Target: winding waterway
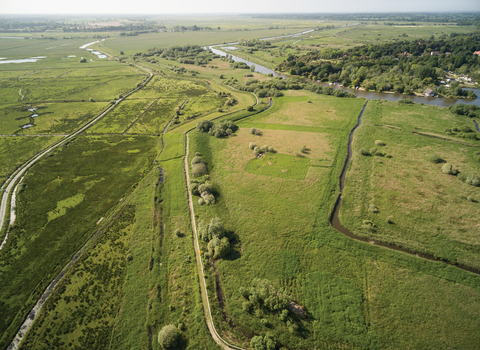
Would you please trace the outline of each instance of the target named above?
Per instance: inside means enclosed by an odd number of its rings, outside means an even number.
[[[357,124],[355,126],[350,132],[348,140],[348,151],[346,160],[340,176],[340,185],[339,183],[340,193],[338,197],[332,214],[330,218],[330,222],[331,226],[341,233],[350,238],[358,241],[367,242],[379,246],[413,255],[432,261],[440,261],[459,268],[476,274],[480,274],[480,270],[459,264],[455,264],[442,260],[436,258],[432,255],[428,254],[415,252],[408,249],[391,244],[367,238],[357,236],[342,224],[339,218],[343,196],[343,192],[345,184],[346,175],[352,156],[352,146],[354,133],[361,124],[362,117],[368,102],[366,102],[358,118]]]
[[[421,103],[429,105],[433,105],[443,107],[448,107],[457,104],[471,104],[480,106],[480,88],[466,88],[463,90],[472,90],[478,97],[475,99],[459,99],[435,97],[428,97],[400,94],[402,93],[394,93],[374,92],[355,89],[354,88],[342,87],[335,85],[330,85],[327,83],[318,83],[324,86],[330,86],[336,89],[341,89],[358,97],[362,97],[369,100],[372,99],[378,99],[390,101],[410,100],[416,103]],[[234,45],[238,43],[230,43],[222,45],[214,45],[208,47],[213,53],[224,57],[228,56],[236,62],[241,62],[245,63],[250,67],[255,65],[255,72],[261,73],[266,75],[271,74],[274,76],[279,76],[285,79],[285,78],[289,77],[285,74],[279,73],[269,68],[245,59],[217,49],[218,47],[222,47],[229,45]]]

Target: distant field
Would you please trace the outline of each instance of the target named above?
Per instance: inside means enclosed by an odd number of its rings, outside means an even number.
[[[443,108],[417,105],[405,106],[394,103],[370,101],[367,107],[362,125],[358,130],[354,147],[352,166],[348,173],[344,201],[341,216],[342,222],[360,235],[398,244],[420,252],[426,252],[446,260],[480,268],[480,258],[473,248],[478,244],[479,229],[475,213],[478,211],[478,202],[466,200],[470,196],[480,199],[480,189],[461,182],[455,176],[443,174],[441,170],[443,164],[433,164],[427,160],[430,155],[437,154],[446,162],[451,163],[464,173],[480,173],[476,154],[480,152],[480,141],[473,141],[453,136],[449,136],[453,142],[431,138],[411,133],[415,131],[427,132],[441,137],[446,136],[443,131],[447,128],[459,128],[468,124],[473,130],[473,122],[468,118],[455,115]],[[392,158],[361,156],[358,150],[376,148],[381,152],[389,154]],[[376,226],[375,230],[364,229],[362,220],[372,220]],[[368,211],[369,205],[375,205],[380,212],[374,213]],[[387,145],[379,147],[375,145],[375,140],[382,140]]]

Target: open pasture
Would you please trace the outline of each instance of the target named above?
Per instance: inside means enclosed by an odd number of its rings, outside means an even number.
[[[17,219],[6,244],[0,253],[0,275],[3,285],[0,298],[9,302],[0,304],[0,311],[2,315],[0,322],[0,346],[5,348],[28,313],[46,287],[90,236],[100,218],[107,216],[107,212],[142,178],[141,174],[150,168],[156,154],[154,138],[148,137],[120,137],[80,137],[43,159],[30,170],[24,180],[25,188],[17,198]],[[62,208],[66,213],[62,215],[62,210],[49,217],[48,213]],[[81,201],[77,200],[79,195],[84,195]]]
[[[353,114],[363,105],[364,101],[360,99],[346,99],[340,100],[334,97],[324,95],[320,95],[306,91],[288,91],[284,97],[276,98],[273,107],[261,115],[250,120],[250,118],[240,124],[244,125],[247,123],[253,126],[257,123],[265,125],[264,127],[268,128],[268,124],[279,125],[284,125],[286,130],[292,125],[293,128],[302,127],[328,128],[335,129],[335,128],[342,129],[346,127],[350,121],[347,117]]]
[[[378,42],[387,42],[393,39],[427,39],[433,35],[437,38],[443,35],[449,36],[452,33],[469,33],[473,32],[477,29],[472,26],[442,25],[441,23],[422,23],[414,26],[409,24],[397,25],[386,25],[369,23],[368,25],[364,25],[349,28],[342,32],[338,33],[341,38],[352,41],[365,43]]]
[[[425,252],[449,261],[480,268],[480,258],[475,248],[478,244],[479,229],[477,217],[480,190],[461,181],[454,176],[442,173],[442,165],[446,162],[451,164],[464,174],[479,173],[477,154],[480,150],[480,141],[465,142],[462,138],[450,136],[450,141],[432,138],[412,133],[421,130],[442,137],[441,128],[464,125],[472,121],[468,118],[452,114],[446,109],[429,106],[402,106],[395,103],[386,103],[371,101],[367,106],[362,124],[359,128],[355,137],[352,165],[347,174],[345,194],[340,218],[344,224],[360,236],[369,237],[403,246],[419,252]],[[373,148],[392,157],[362,156],[359,149],[369,150]],[[437,165],[427,160],[434,153],[443,160]],[[364,225],[362,220],[370,220],[376,225],[373,229]],[[387,146],[375,146],[375,140],[382,140]],[[372,204],[377,208],[378,213],[371,209]]]

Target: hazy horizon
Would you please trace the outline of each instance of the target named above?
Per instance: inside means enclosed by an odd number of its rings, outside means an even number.
[[[41,2],[30,0],[16,2],[4,2],[0,9],[0,15],[13,15],[17,16],[28,15],[114,15],[218,15],[267,14],[280,14],[287,13],[294,14],[317,13],[321,14],[348,13],[443,13],[476,12],[480,11],[480,0],[459,0],[455,2],[444,0],[435,1],[431,0],[421,2],[413,0],[406,0],[394,3],[381,0],[344,0],[340,4],[329,1],[299,0],[294,3],[288,2],[279,3],[272,0],[268,0],[260,2],[251,0],[235,3],[218,0],[211,0],[206,3],[190,0],[185,0],[181,2],[160,2],[152,0],[139,0],[134,2],[122,1],[112,1],[100,2],[92,0],[86,0],[76,3],[53,0],[46,0]]]

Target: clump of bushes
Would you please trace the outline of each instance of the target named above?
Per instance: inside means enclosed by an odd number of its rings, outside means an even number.
[[[260,130],[253,127],[249,129],[249,131],[252,135],[256,135],[261,136],[262,134],[262,132]]]
[[[428,161],[435,164],[443,163],[444,161],[441,157],[436,154],[430,154],[427,158]]]
[[[224,225],[220,218],[216,217],[211,219],[210,223],[207,225],[203,220],[199,222],[198,229],[198,233],[200,237],[203,241],[208,242],[208,252],[203,255],[207,258],[211,258],[216,259],[222,258],[227,255],[230,251],[230,245]]]
[[[192,170],[192,174],[194,177],[198,177],[206,175],[208,172],[207,167],[202,157],[200,156],[195,156],[192,160],[191,164]]]
[[[448,163],[445,163],[442,167],[442,169],[441,169],[444,174],[455,175],[457,175],[459,172],[457,168],[452,165]]]
[[[202,197],[198,200],[198,204],[203,205],[204,203],[209,204],[215,204],[215,197],[213,193],[214,192],[213,187],[208,181],[208,177],[206,176],[200,178],[190,179],[190,188],[192,195],[198,196]]]
[[[457,178],[460,180],[472,186],[479,187],[480,187],[480,178],[478,175],[474,174],[466,174],[462,173],[457,176]]]
[[[196,129],[201,132],[208,132],[209,134],[218,138],[229,136],[238,130],[238,126],[234,122],[230,121],[223,121],[216,123],[206,120],[202,120],[197,123]]]
[[[380,140],[376,140],[375,143],[376,146],[385,146],[385,143],[384,142]]]
[[[263,154],[268,152],[273,153],[275,152],[274,148],[272,146],[264,145],[260,147],[259,147],[255,145],[254,149],[253,147],[253,152],[254,156],[259,156],[257,155]]]
[[[275,350],[276,348],[276,341],[272,334],[267,334],[264,336],[256,336],[251,339],[250,346],[255,350]]]
[[[272,312],[276,312],[283,313],[285,309],[288,316],[288,307],[291,301],[291,300],[283,289],[275,290],[271,284],[271,282],[265,279],[259,279],[257,278],[253,280],[252,285],[249,289],[242,287],[239,290],[240,294],[247,300],[243,304],[244,309],[250,312],[253,310],[258,311],[259,316],[263,316],[262,309]]]

